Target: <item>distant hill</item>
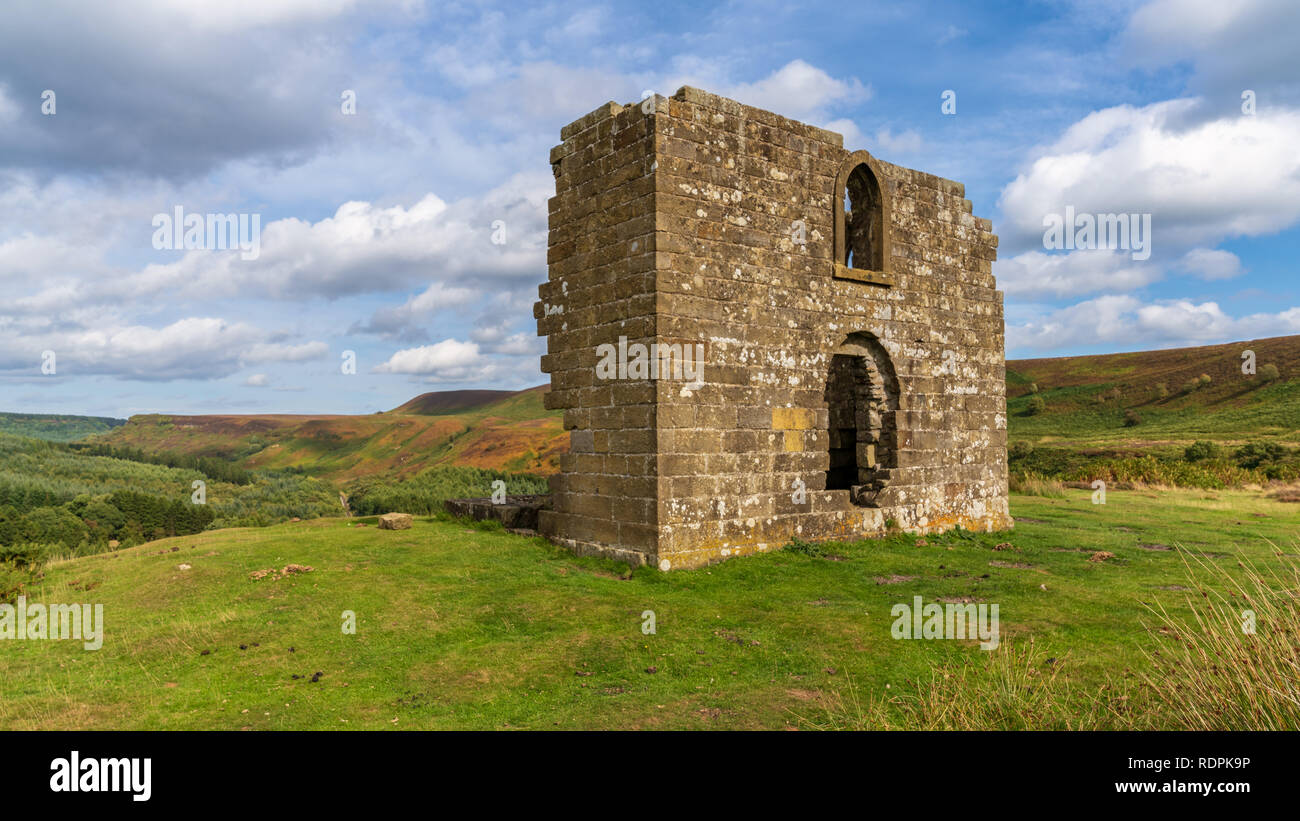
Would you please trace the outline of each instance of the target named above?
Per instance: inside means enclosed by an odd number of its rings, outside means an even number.
[[[479,408],[520,392],[493,390],[459,390],[423,393],[391,411],[393,413],[404,413],[434,415],[444,415]]]
[[[0,412],[0,433],[61,442],[70,442],[106,432],[125,424],[127,420],[107,417],[49,414],[9,413]]]
[[[1008,426],[1011,440],[1078,445],[1134,444],[1144,446],[1177,445],[1199,439],[1240,442],[1274,439],[1300,443],[1300,336],[1286,336],[1199,347],[1099,355],[1007,361]],[[1248,350],[1255,353],[1256,375],[1242,374],[1242,353]],[[1040,412],[1031,414],[1030,399],[1035,386],[1046,407]],[[1277,370],[1276,378],[1271,378],[1270,365]]]
[[[246,468],[294,468],[325,479],[342,481],[370,477],[405,478],[431,466],[456,465],[541,474],[558,471],[558,455],[568,450],[568,437],[561,425],[562,412],[543,409],[545,385],[521,391],[456,391],[424,394],[389,412],[364,415],[136,415],[102,440],[112,445],[234,459]]]
[[[1300,336],[1290,336],[1203,347],[1007,362],[1008,426],[1010,440],[1081,448],[1178,449],[1196,439],[1236,442],[1277,440],[1300,445]],[[101,420],[112,428],[101,440],[119,446],[232,458],[246,468],[295,468],[330,480],[412,476],[430,465],[456,465],[541,474],[556,472],[559,455],[569,449],[561,412],[542,408],[547,385],[516,392],[480,390],[425,393],[385,414],[320,416],[280,415],[134,416],[124,425],[118,420]],[[1258,374],[1251,376],[1241,374],[1242,351],[1254,350]],[[1041,412],[1030,413],[1031,389],[1036,388],[1045,405]],[[1269,364],[1278,370],[1276,380],[1263,376]]]

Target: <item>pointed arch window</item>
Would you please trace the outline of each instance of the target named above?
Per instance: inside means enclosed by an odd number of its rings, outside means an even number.
[[[851,153],[842,164],[835,183],[835,276],[885,286],[894,284],[890,271],[889,212],[879,164],[865,150]]]

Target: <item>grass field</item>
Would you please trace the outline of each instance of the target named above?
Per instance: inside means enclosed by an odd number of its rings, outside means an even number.
[[[1184,617],[1202,582],[1190,582],[1184,560],[1201,556],[1236,574],[1239,559],[1274,568],[1292,560],[1300,530],[1300,507],[1240,491],[1111,491],[1105,506],[1091,504],[1089,491],[1068,490],[1061,499],[1013,495],[1014,533],[911,536],[825,547],[825,556],[786,550],[670,574],[571,555],[540,540],[448,520],[418,520],[413,530],[391,532],[334,519],[204,533],[51,565],[27,594],[33,601],[103,603],[107,627],[102,650],[85,652],[78,641],[0,641],[0,729],[733,728],[907,725],[894,706],[901,694],[1020,653],[1031,665],[1069,685],[1065,714],[1081,716],[1099,695],[1113,707],[1095,726],[1179,726],[1165,704],[1133,687],[1150,668],[1146,652],[1170,648],[1150,605]],[[917,596],[999,604],[1002,648],[987,654],[970,641],[892,639],[891,607]],[[989,726],[1062,726],[1061,719],[1010,709]],[[311,572],[253,581],[250,573],[293,564],[311,566]],[[878,703],[884,712],[866,721],[853,705]],[[655,611],[657,633],[642,634],[643,612]],[[356,613],[356,634],[341,631],[343,610]],[[1104,561],[1090,560],[1098,550],[1115,554]]]

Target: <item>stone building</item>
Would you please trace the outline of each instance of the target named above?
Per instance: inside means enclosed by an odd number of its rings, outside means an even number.
[[[843,136],[686,86],[673,95],[626,105],[608,103],[563,128],[551,158],[557,193],[549,202],[548,281],[541,285],[534,315],[549,344],[541,368],[551,376],[547,407],[563,409],[571,444],[538,522],[541,533],[576,550],[679,569],[782,546],[795,538],[811,541],[880,535],[893,527],[915,532],[1008,529],[1003,305],[990,269],[998,245],[989,220],[975,217],[963,185],[844,149]]]

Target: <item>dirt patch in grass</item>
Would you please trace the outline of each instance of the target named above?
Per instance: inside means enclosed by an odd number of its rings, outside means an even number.
[[[289,564],[282,569],[277,571],[275,568],[270,568],[254,571],[249,574],[250,579],[257,581],[264,579],[268,579],[275,581],[291,575],[311,572],[315,569],[307,565]]]
[[[918,576],[907,576],[895,574],[888,576],[879,576],[874,578],[877,585],[885,585],[896,584],[915,580]]]
[[[989,566],[994,567],[1012,569],[1018,569],[1033,570],[1037,572],[1046,572],[1033,565],[1022,562],[1004,562],[995,560],[989,562]]]

